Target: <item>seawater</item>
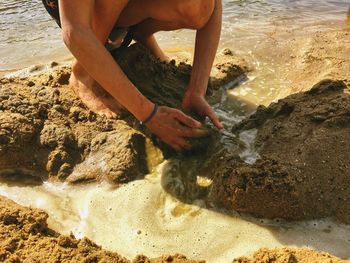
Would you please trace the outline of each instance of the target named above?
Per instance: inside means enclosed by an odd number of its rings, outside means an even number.
[[[305,30],[317,30],[321,28],[332,28],[345,25],[346,15],[349,4],[349,0],[298,0],[223,0],[223,27],[220,48],[229,46],[241,53],[245,53],[249,50],[254,50],[254,46],[257,41],[266,38],[272,32],[281,27],[297,29],[305,33]],[[47,13],[42,4],[41,0],[0,0],[0,72],[21,69],[36,64],[46,63],[55,60],[61,61],[71,57],[68,51],[62,42],[60,29]],[[167,33],[162,32],[157,34],[160,44],[168,51],[181,49],[182,50],[193,50],[194,33],[188,30],[179,30],[175,32]]]

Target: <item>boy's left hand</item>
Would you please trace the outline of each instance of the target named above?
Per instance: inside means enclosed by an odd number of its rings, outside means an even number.
[[[184,109],[190,109],[194,111],[201,116],[206,117],[208,117],[212,122],[218,129],[222,129],[224,127],[222,123],[219,120],[213,109],[208,103],[205,99],[204,96],[199,95],[189,91],[187,91],[184,96],[182,103],[183,110]]]

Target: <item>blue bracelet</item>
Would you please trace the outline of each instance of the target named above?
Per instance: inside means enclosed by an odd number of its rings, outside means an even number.
[[[158,110],[158,104],[156,103],[154,103],[154,107],[152,112],[144,121],[140,121],[140,125],[143,126],[147,124],[156,114]]]

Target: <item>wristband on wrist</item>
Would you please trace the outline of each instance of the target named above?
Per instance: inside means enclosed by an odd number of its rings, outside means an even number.
[[[156,114],[158,110],[158,104],[156,103],[154,103],[154,107],[152,112],[151,113],[144,121],[140,121],[140,124],[141,126],[145,126]]]

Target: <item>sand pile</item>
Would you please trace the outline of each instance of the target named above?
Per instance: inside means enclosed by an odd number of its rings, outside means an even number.
[[[290,220],[308,219],[334,216],[343,223],[350,223],[350,189],[346,186],[350,184],[350,158],[347,157],[350,152],[350,99],[349,90],[344,82],[326,80],[316,85],[308,92],[292,95],[267,107],[259,107],[256,113],[236,126],[233,131],[238,134],[244,130],[258,129],[255,147],[262,158],[253,165],[247,164],[238,159],[232,161],[216,174],[210,196],[211,200],[226,208],[242,212],[247,212],[259,217],[272,218],[284,218]]]
[[[70,73],[68,68],[62,68],[50,74],[46,73],[28,78],[1,78],[0,101],[0,165],[2,173],[11,174],[22,172],[45,179],[75,182],[105,180],[115,183],[126,183],[149,172],[152,168],[147,160],[148,152],[156,152],[150,141],[150,133],[146,130],[141,130],[136,120],[127,115],[122,119],[107,119],[87,110],[77,98],[68,86],[68,81]],[[162,105],[178,107],[185,91],[190,72],[190,66],[183,64],[178,65],[162,63],[153,58],[144,48],[136,45],[116,55],[124,71],[146,96]],[[218,84],[244,77],[244,69],[236,64],[233,56],[227,54],[225,63],[219,64],[218,78],[213,78],[209,93],[212,94],[220,88]]]
[[[129,181],[139,174],[147,171],[145,156],[145,136],[128,126],[123,120],[109,120],[100,117],[91,112],[87,111],[67,86],[69,74],[68,69],[62,69],[52,74],[46,74],[26,79],[2,79],[0,109],[0,142],[0,162],[2,171],[8,173],[16,173],[20,170],[43,179],[66,180],[73,182],[81,180],[98,180],[107,179],[116,183]],[[84,160],[93,163],[106,162],[105,166],[94,165],[92,169],[84,170]],[[109,178],[98,178],[102,173]],[[109,146],[112,141],[115,147]],[[112,158],[117,155],[121,158]],[[76,164],[81,164],[81,168]]]
[[[317,33],[306,38],[292,40],[296,47],[292,56],[293,63],[287,77],[292,80],[292,92],[303,91],[307,92],[290,96],[266,107],[260,106],[254,114],[233,128],[233,132],[238,136],[242,131],[257,130],[257,136],[254,148],[262,157],[253,165],[244,164],[239,158],[233,158],[229,165],[224,164],[222,170],[216,174],[209,199],[223,207],[243,212],[247,212],[259,217],[274,218],[278,217],[290,220],[295,220],[326,217],[335,217],[341,222],[350,223],[350,190],[345,186],[350,184],[350,160],[347,156],[350,152],[349,142],[350,138],[350,101],[348,72],[350,71],[350,61],[346,55],[350,51],[349,32]]]
[[[245,257],[239,258],[232,261],[232,263],[288,263],[292,262],[298,263],[296,262],[312,263],[316,262],[321,263],[331,263],[346,262],[340,259],[323,252],[317,252],[307,249],[301,249],[285,248],[283,249],[273,249],[275,250],[262,249],[255,253],[252,259],[249,259]]]

